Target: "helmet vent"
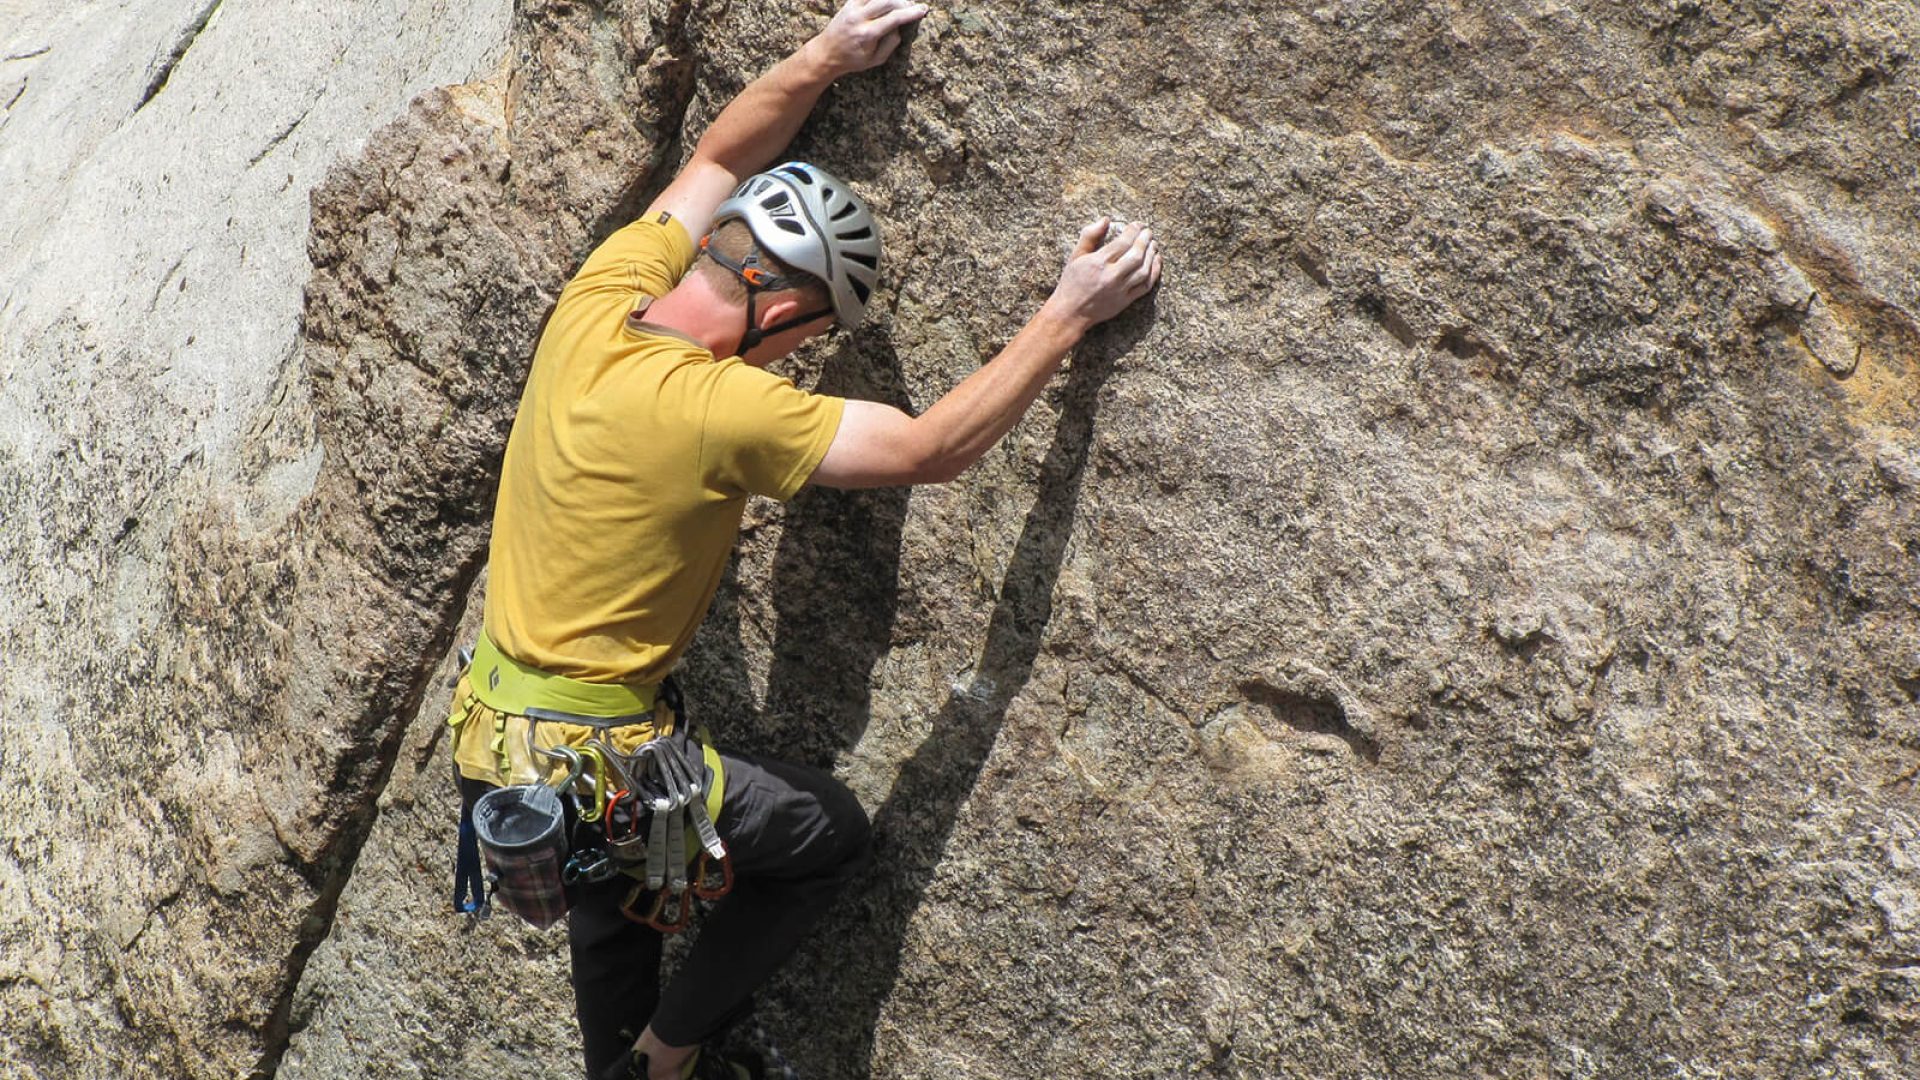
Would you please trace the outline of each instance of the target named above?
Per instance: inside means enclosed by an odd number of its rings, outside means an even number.
[[[842,253],[845,258],[865,267],[869,270],[877,271],[878,261],[876,257],[860,253],[848,251]]]
[[[859,279],[850,277],[848,282],[863,307],[867,304],[871,293],[870,287]]]
[[[873,234],[871,226],[863,226],[856,230],[835,233],[836,238],[845,241],[869,239]]]
[[[859,208],[852,202],[847,202],[831,215],[831,220],[837,222],[855,214]]]
[[[787,232],[803,237],[808,234],[805,227],[791,215],[775,220],[774,224],[779,228]]]

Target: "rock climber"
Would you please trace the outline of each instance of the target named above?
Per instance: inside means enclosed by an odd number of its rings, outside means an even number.
[[[879,228],[867,205],[840,179],[807,164],[770,165],[835,79],[882,65],[928,8],[908,0],[849,0],[821,32],[745,88],[713,121],[687,164],[638,219],[600,244],[562,293],[539,342],[505,454],[496,506],[480,651],[455,695],[455,756],[468,813],[484,792],[545,774],[530,737],[579,744],[622,710],[637,716],[622,750],[673,727],[672,695],[660,688],[703,620],[731,552],[748,494],[788,500],[808,483],[840,488],[943,482],[962,473],[1013,426],[1089,328],[1117,314],[1158,284],[1162,256],[1145,225],[1096,220],[1083,229],[1051,296],[998,354],[917,417],[885,404],[808,393],[766,367],[830,328],[859,325],[880,278]],[[630,875],[576,878],[565,888],[572,980],[589,1077],[756,1076],[758,1065],[700,1048],[747,1010],[751,996],[869,859],[869,820],[848,789],[816,769],[694,746],[724,779],[714,820],[734,875],[668,987],[657,984],[663,937]],[[637,827],[596,791],[600,827],[569,821],[575,832]],[[546,722],[549,716],[601,718],[599,727]]]

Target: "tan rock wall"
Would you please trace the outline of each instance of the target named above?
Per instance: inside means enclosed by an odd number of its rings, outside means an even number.
[[[967,5],[937,11],[892,66],[834,89],[794,148],[854,180],[881,213],[892,268],[870,325],[799,360],[820,388],[924,407],[994,350],[1049,289],[1071,227],[1102,211],[1151,219],[1169,247],[1169,277],[1154,301],[1095,335],[1011,439],[956,485],[912,492],[816,493],[752,509],[734,573],[687,664],[694,704],[734,746],[836,765],[875,813],[883,861],[766,995],[766,1016],[808,1075],[1908,1076],[1920,1038],[1920,526],[1920,178],[1919,14],[1899,3],[1355,3]],[[67,698],[13,676],[6,702],[125,776],[117,799],[78,799],[108,831],[132,888],[83,890],[61,874],[46,831],[10,831],[7,944],[87,941],[0,984],[9,1016],[42,1010],[5,1051],[48,1076],[65,1060],[217,1076],[251,1052],[291,1076],[575,1075],[559,937],[445,914],[451,823],[437,689],[480,569],[493,467],[539,318],[590,243],[641,207],[721,103],[819,22],[810,8],[762,3],[518,7],[503,76],[425,95],[314,193],[302,352],[238,440],[241,481],[140,542],[170,585],[150,635],[83,655],[91,687],[135,657],[125,690]],[[45,553],[67,552],[74,596],[100,587],[116,503],[42,482],[13,458],[0,493],[48,531],[0,565],[48,597]],[[140,757],[141,716],[211,700],[186,749]],[[285,520],[248,509],[317,440],[326,453]],[[43,659],[81,639],[15,616],[8,648]],[[106,1035],[82,1052],[59,988],[137,986],[80,998]],[[46,371],[79,370],[74,353],[8,344]],[[84,423],[64,446],[91,478]],[[48,907],[84,924],[25,930]]]

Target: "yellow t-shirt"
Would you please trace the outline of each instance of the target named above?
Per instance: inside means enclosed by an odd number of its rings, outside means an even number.
[[[724,572],[749,493],[786,500],[808,481],[837,432],[845,400],[801,391],[790,381],[628,317],[639,304],[670,291],[692,264],[696,252],[679,222],[664,214],[619,230],[599,246],[563,292],[540,341],[506,451],[495,511],[485,609],[486,632],[505,654],[552,673],[589,681],[656,682],[669,672],[697,630]]]

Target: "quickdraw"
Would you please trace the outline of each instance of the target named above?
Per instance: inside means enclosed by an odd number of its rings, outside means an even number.
[[[730,855],[723,854],[716,860],[704,849],[699,857],[692,887],[693,894],[700,899],[716,900],[730,892],[735,881]],[[719,869],[720,879],[715,883],[711,875],[716,864]]]

